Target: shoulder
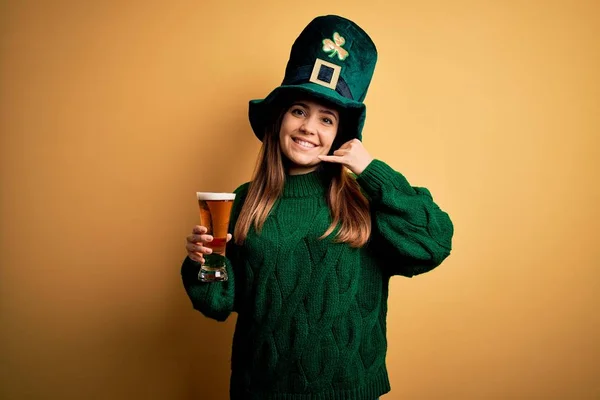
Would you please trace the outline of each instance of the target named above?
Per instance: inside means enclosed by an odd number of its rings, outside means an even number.
[[[239,214],[247,196],[248,191],[249,187],[249,181],[236,188],[233,192],[235,194],[235,198],[233,204],[231,212],[232,220],[235,220]]]
[[[245,182],[247,183],[242,184],[236,188],[233,192],[235,195],[234,208],[240,207],[244,203],[248,193],[250,185],[250,182]]]
[[[247,194],[250,184],[250,182],[246,182],[237,187],[233,192],[237,195],[244,196]]]

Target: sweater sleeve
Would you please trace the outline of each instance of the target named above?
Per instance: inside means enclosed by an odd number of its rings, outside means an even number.
[[[235,289],[236,271],[238,267],[238,247],[232,239],[228,243],[226,249],[226,265],[228,277],[228,281],[212,282],[203,282],[199,281],[198,276],[201,264],[194,261],[187,257],[184,260],[181,267],[182,282],[187,294],[191,301],[193,308],[197,310],[207,317],[220,321],[225,321],[231,313],[235,311],[235,304],[236,300]],[[235,190],[236,196],[232,211],[229,228],[229,233],[233,233],[236,221],[247,191],[248,184],[244,184]]]
[[[382,259],[382,264],[390,275],[403,275],[409,277],[427,272],[441,264],[450,254],[454,229],[453,224],[448,214],[435,203],[429,190],[425,188],[411,186],[404,176],[383,162],[377,159],[372,161],[362,173],[357,176],[357,181],[369,199],[372,211],[372,235],[369,245]]]
[[[235,290],[235,274],[229,257],[226,258],[226,265],[228,277],[228,281],[214,282],[207,283],[199,281],[198,275],[201,264],[194,261],[186,257],[183,262],[181,269],[182,281],[187,294],[191,301],[193,308],[197,310],[207,317],[220,321],[225,321],[233,311],[233,307]]]

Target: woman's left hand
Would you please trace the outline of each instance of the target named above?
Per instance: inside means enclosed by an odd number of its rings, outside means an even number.
[[[341,163],[355,174],[360,175],[373,159],[367,151],[360,140],[356,139],[352,139],[342,145],[339,149],[335,150],[331,156],[323,155],[317,156],[321,161],[337,163]]]

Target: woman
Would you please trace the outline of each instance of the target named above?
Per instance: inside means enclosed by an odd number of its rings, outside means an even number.
[[[263,144],[252,181],[237,188],[232,212],[227,255],[228,281],[206,283],[198,281],[198,271],[210,249],[205,245],[212,240],[203,226],[196,226],[187,238],[187,256],[182,265],[183,283],[194,307],[208,317],[221,321],[236,311],[238,316],[233,342],[230,396],[234,399],[342,399],[373,400],[391,390],[385,363],[387,345],[386,320],[389,278],[395,275],[412,276],[426,272],[441,264],[450,253],[453,227],[450,217],[436,205],[428,189],[411,186],[404,176],[380,160],[373,159],[360,141],[365,117],[364,101],[378,54],[368,35],[354,22],[332,15],[314,18],[294,42],[283,83],[263,100],[251,101],[249,116],[253,130]]]

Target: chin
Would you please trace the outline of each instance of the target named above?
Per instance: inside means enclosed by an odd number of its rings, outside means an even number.
[[[301,166],[308,166],[312,164],[314,164],[316,158],[317,161],[316,155],[312,155],[300,153],[293,151],[288,152],[290,153],[284,154],[287,159],[294,164]]]
[[[292,159],[290,160],[292,164],[298,167],[307,168],[313,167],[317,165],[318,163],[315,162],[311,160],[311,161],[304,160],[298,159]]]
[[[297,157],[291,156],[293,157],[286,157],[287,161],[288,164],[299,168],[309,168],[314,167],[320,163],[320,160],[315,160],[315,157]]]

